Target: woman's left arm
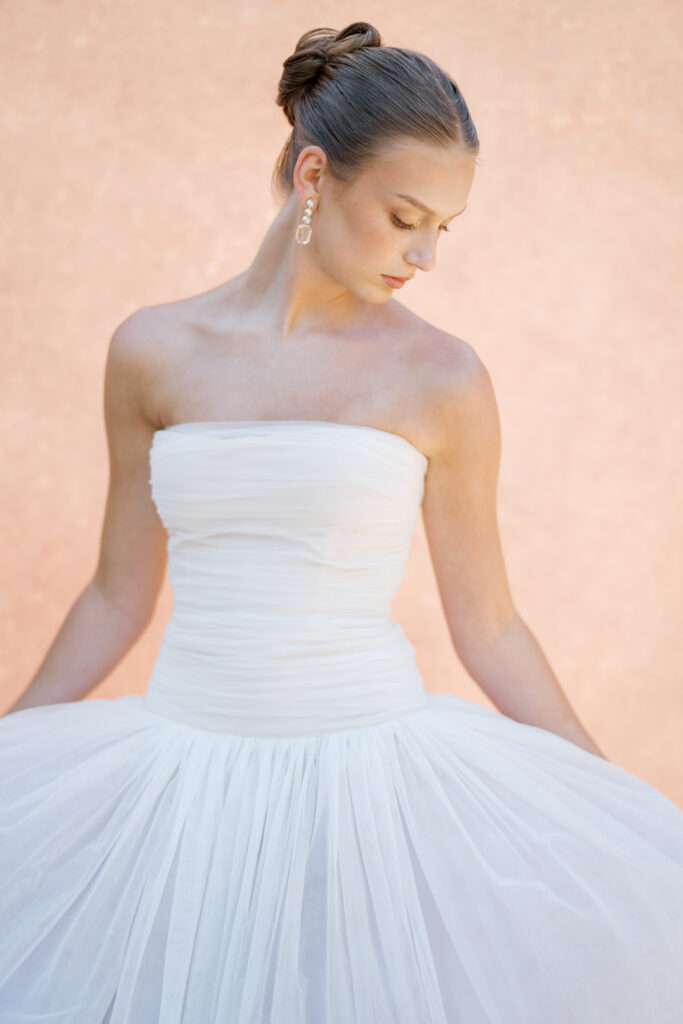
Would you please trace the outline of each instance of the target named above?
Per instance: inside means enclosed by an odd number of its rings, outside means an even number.
[[[515,720],[549,730],[598,756],[605,757],[581,724],[539,644],[514,605],[504,562],[497,519],[497,485],[501,451],[500,418],[491,379],[483,363],[470,346],[463,343],[453,381],[440,391],[443,397],[431,407],[438,409],[440,443],[429,459],[422,509],[426,535],[444,612],[456,653],[470,675],[502,713]]]

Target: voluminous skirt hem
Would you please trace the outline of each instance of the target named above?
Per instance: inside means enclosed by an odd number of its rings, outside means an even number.
[[[683,811],[642,779],[546,730],[520,723],[454,695],[428,694],[424,709],[377,724],[311,736],[258,737],[212,732],[146,710],[141,695],[41,706],[0,717],[0,1020],[5,1024],[424,1024],[644,1024],[680,1024],[683,1015]]]

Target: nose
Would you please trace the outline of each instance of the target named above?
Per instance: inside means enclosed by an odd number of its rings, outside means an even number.
[[[418,248],[412,247],[404,256],[405,262],[424,271],[428,271],[433,269],[436,263],[436,243],[435,239],[432,243],[426,242]]]

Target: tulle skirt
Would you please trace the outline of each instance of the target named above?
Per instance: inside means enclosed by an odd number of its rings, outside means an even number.
[[[213,732],[150,712],[139,695],[36,707],[0,717],[0,1021],[4,1024],[458,1024],[677,1024],[683,1021],[683,813],[667,797],[634,775],[546,730],[523,724],[456,696],[429,694],[425,708],[377,724],[311,736],[262,737]]]

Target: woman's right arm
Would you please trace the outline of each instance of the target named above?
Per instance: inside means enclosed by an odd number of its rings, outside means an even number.
[[[56,636],[29,685],[6,713],[35,706],[80,700],[115,668],[146,628],[152,618],[165,573],[167,556],[166,533],[151,496],[149,453],[155,429],[147,408],[155,371],[154,355],[155,311],[144,307],[127,318],[112,335],[107,356],[104,384],[104,411],[109,457],[109,484],[101,536],[99,558],[93,577],[71,606]]]

